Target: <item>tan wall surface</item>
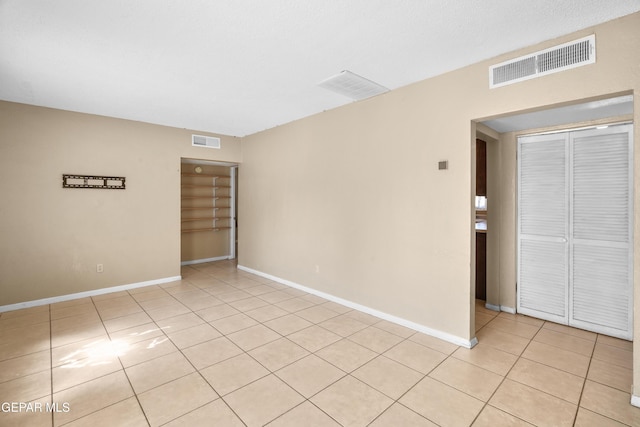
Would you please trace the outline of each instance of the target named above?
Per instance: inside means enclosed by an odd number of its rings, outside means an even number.
[[[243,160],[239,206],[239,264],[301,284],[469,340],[473,335],[471,275],[474,237],[472,231],[474,181],[472,148],[476,133],[472,121],[614,95],[640,89],[640,14],[636,14],[424,81],[369,99],[243,138]],[[598,63],[493,90],[488,87],[488,65],[579,38],[596,32]],[[500,217],[501,225],[498,245],[501,258],[515,258],[515,216],[508,207],[515,195],[515,174],[509,170],[509,156],[515,155],[515,145],[500,149],[499,158],[508,157],[501,166]],[[515,286],[509,292],[500,292],[500,304],[515,307]],[[512,281],[515,273],[500,269],[500,281]],[[436,167],[439,160],[449,160],[449,171],[439,171]]]
[[[240,143],[236,138],[222,137],[222,149],[214,150],[191,146],[191,131],[136,122],[4,102],[0,102],[0,286],[0,306],[109,287],[165,278],[180,275],[180,157],[237,162],[241,160]],[[62,189],[62,174],[112,175],[126,177],[126,190]],[[104,264],[104,273],[96,273],[97,263]]]
[[[517,141],[515,132],[500,134],[499,147],[500,151],[499,155],[500,167],[499,171],[501,184],[500,189],[500,203],[499,208],[500,222],[499,226],[500,236],[499,249],[500,253],[499,278],[500,282],[499,291],[499,305],[508,309],[516,309],[517,250],[517,213],[516,209],[517,187],[517,177],[516,161]]]

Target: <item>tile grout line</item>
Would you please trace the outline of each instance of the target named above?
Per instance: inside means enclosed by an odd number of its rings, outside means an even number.
[[[337,334],[340,338],[339,340],[328,344],[312,352],[305,348],[301,347],[306,350],[309,354],[286,365],[281,367],[276,371],[271,371],[268,367],[264,366],[261,362],[254,358],[249,352],[250,351],[255,349],[254,347],[248,351],[240,348],[243,352],[245,354],[257,363],[265,368],[269,373],[244,385],[233,391],[228,393],[229,394],[233,393],[254,383],[270,375],[273,375],[281,381],[298,394],[304,399],[302,402],[271,420],[268,422],[273,422],[274,420],[279,418],[305,402],[308,402],[322,412],[337,422],[337,421],[323,410],[313,403],[310,399],[314,396],[320,393],[334,384],[348,376],[352,378],[357,381],[361,382],[368,387],[372,387],[357,378],[352,376],[352,373],[343,371],[342,369],[336,366],[329,361],[327,361],[315,353],[334,344],[344,339],[348,339],[348,337],[353,335],[360,331],[357,331],[345,337]],[[311,396],[308,398],[303,395],[284,380],[278,376],[276,372],[281,370],[311,355],[319,358],[342,372],[346,375],[343,375],[332,383],[328,384],[321,389],[317,391]],[[324,321],[332,319],[347,313],[337,313],[336,311],[336,315],[317,323],[315,323],[307,319],[306,320],[312,324],[300,330],[292,332],[291,334],[296,333],[302,330],[308,329],[314,326],[318,326],[330,332],[332,332],[319,324]],[[278,332],[270,328],[262,322],[257,323],[273,331],[278,334],[282,338],[286,339],[299,347],[300,345],[288,338],[288,336],[283,335]],[[301,309],[294,312],[287,312],[289,313],[280,317],[283,317],[290,314],[294,314],[300,311],[319,306],[324,303],[314,303],[312,306]],[[375,351],[376,355],[371,361],[381,356],[383,354]],[[366,327],[360,330],[363,330],[375,326],[375,324],[372,324],[364,326]],[[399,338],[403,338],[397,345],[406,340],[410,337],[405,338],[401,337]],[[387,331],[381,330],[383,329],[375,328],[385,332],[397,336],[397,335]],[[372,388],[383,395],[387,396],[378,390],[374,388]],[[226,282],[231,286],[235,287],[233,284]],[[295,296],[292,298],[302,297],[302,295],[298,296]],[[224,396],[220,395],[220,398],[224,400]],[[246,315],[244,311],[241,310],[242,314]],[[217,363],[222,363],[225,361],[221,361]],[[353,344],[360,345],[359,343],[355,343]],[[226,337],[226,333],[222,335]],[[266,345],[270,343],[266,343],[262,345]],[[243,330],[247,329],[250,327],[242,329]],[[279,338],[271,342],[275,341],[281,338]],[[395,347],[394,344],[391,348]],[[240,331],[234,331],[235,333]],[[273,305],[275,304],[267,303]],[[380,323],[379,321],[375,323]],[[231,358],[236,357],[236,355]],[[387,349],[386,351],[391,350]],[[232,359],[230,358],[225,360]],[[354,341],[348,340],[352,342]],[[255,348],[259,348],[259,346]],[[365,363],[369,363],[369,361]],[[394,401],[392,404],[396,402]],[[293,298],[288,299],[289,300]],[[385,412],[387,408],[386,407]]]
[[[175,345],[169,336],[161,326],[157,324],[157,321],[151,317],[144,307],[135,298],[132,293],[130,294],[131,298],[135,301],[146,315],[151,319],[151,323],[153,323],[158,330],[162,332],[163,336],[169,341],[191,366],[194,370],[194,372],[188,373],[161,384],[157,385],[154,387],[139,394],[142,394],[163,386],[172,382],[186,377],[195,373],[197,373],[202,380],[215,392],[218,398],[222,398],[202,375],[199,369],[196,368],[188,357],[184,354],[180,348]],[[135,395],[139,405],[142,410],[149,425],[151,425],[143,406],[139,399],[138,394],[135,390],[123,365],[123,370],[127,376],[131,387]],[[214,400],[207,402],[200,406],[191,410],[184,414],[182,414],[177,417],[167,421],[167,423],[171,422],[187,414],[197,410],[218,399],[214,399]],[[166,356],[165,354],[161,356],[155,357],[130,366],[131,367],[139,365]],[[167,293],[168,295],[181,304],[184,305],[172,295]],[[188,306],[189,312],[196,314]],[[237,416],[231,407],[228,408]],[[181,315],[171,316],[176,317]],[[166,293],[166,290],[162,290]],[[165,320],[164,318],[159,320]],[[166,319],[172,318],[170,317]]]
[[[140,303],[135,297],[136,293],[132,294],[128,292],[129,295],[140,308],[144,314],[148,316],[151,321],[143,324],[152,323],[160,331],[161,331],[164,337],[175,346],[175,345],[171,339],[164,330],[164,328],[157,324],[157,321],[151,317],[147,311]],[[194,370],[194,372],[188,373],[161,384],[159,384],[148,390],[145,390],[143,393],[147,392],[162,386],[168,384],[173,381],[184,378],[196,372],[199,374],[202,379],[206,382],[206,378],[205,380],[200,373],[200,372],[184,354],[181,349],[176,346],[176,350],[182,354]],[[124,366],[121,361],[119,357],[118,357],[124,372],[134,393],[135,396],[148,424],[150,425],[150,421],[149,421],[145,410],[139,399],[138,394],[133,386]],[[129,366],[129,368],[154,360],[155,360],[168,355],[161,355]],[[184,306],[182,302],[175,298],[173,294],[169,294],[164,288],[159,287],[158,289],[162,289],[167,295],[172,298],[179,303]],[[177,417],[176,419],[186,414],[194,411],[212,402],[213,401],[207,402],[199,407]],[[194,314],[196,313],[188,307],[185,306],[187,308]],[[123,330],[129,329],[128,327],[123,329],[115,332],[119,332]],[[176,317],[182,315],[178,313],[178,315],[167,318]],[[169,422],[173,421],[174,419],[167,421]],[[126,316],[119,316],[124,318]],[[161,308],[160,306],[155,309]],[[112,335],[108,332],[109,336]],[[145,292],[139,292],[141,294]],[[159,320],[165,320],[164,318]]]
[[[435,378],[429,376],[429,374],[435,370],[447,360],[451,358],[458,360],[465,363],[470,363],[453,357],[453,354],[459,349],[463,347],[458,346],[458,348],[449,354],[447,356],[442,362],[435,367],[428,373],[419,382],[423,380],[427,377],[442,384],[452,388],[464,394],[480,401],[483,401],[476,397],[469,394],[464,391],[445,383]],[[488,404],[488,402],[500,386],[506,377],[506,375],[500,383],[496,388],[490,397],[484,402],[482,407],[471,423],[471,425],[476,421],[479,416],[483,411]],[[487,322],[475,331],[475,335],[479,331],[487,326],[492,321],[498,317],[499,313],[493,315],[492,319]],[[484,368],[471,364],[471,365],[489,372],[493,372]],[[397,402],[401,405],[403,403]],[[409,389],[406,393],[404,394],[408,393]]]
[[[484,402],[482,407],[471,423],[472,426],[476,422],[478,418],[489,404],[489,402],[499,388],[503,384],[504,380],[510,371],[510,369],[504,376],[489,398]],[[496,312],[493,316],[491,320],[490,320],[484,324],[477,330],[475,332],[476,335],[481,330],[485,328],[485,327],[499,316],[500,312]],[[512,366],[516,364],[518,359],[517,359]],[[478,345],[480,342],[478,339]]]
[[[597,342],[598,334],[596,336],[589,360],[583,383],[581,388],[580,393],[576,407],[573,423],[572,425],[575,426],[577,419],[578,412],[580,411],[583,396],[586,385],[589,372],[595,351],[595,349]]]
[[[353,374],[356,370],[372,361],[380,358],[380,356],[384,356],[384,353],[407,341],[409,341],[423,347],[439,352],[439,351],[418,342],[411,340],[411,337],[415,336],[418,332],[415,332],[411,335],[405,337],[378,327],[376,325],[381,323],[382,319],[373,324],[365,323],[365,327],[361,329],[344,336],[340,334],[336,334],[339,338],[339,339],[320,348],[313,351],[310,351],[303,347],[309,354],[302,357],[284,366],[278,368],[278,371],[311,355],[318,357],[330,365],[338,369],[344,373],[340,378],[316,392],[308,398],[303,395],[276,374],[277,371],[272,371],[252,356],[249,352],[275,341],[284,338],[288,341],[300,347],[300,345],[290,339],[287,335],[283,335],[266,325],[265,322],[290,315],[295,315],[301,311],[318,307],[326,302],[315,303],[311,306],[294,311],[285,310],[287,313],[275,318],[267,320],[264,322],[257,319],[247,314],[247,311],[251,311],[252,309],[246,311],[238,309],[239,313],[247,316],[257,322],[255,325],[249,326],[227,334],[222,333],[214,326],[195,311],[183,303],[180,299],[176,298],[175,294],[171,294],[164,288],[160,286],[154,286],[154,290],[159,289],[164,291],[167,296],[171,296],[173,301],[177,302],[188,309],[188,312],[182,314],[194,314],[205,323],[201,325],[207,325],[222,335],[219,337],[224,337],[236,346],[241,352],[241,353],[226,359],[217,362],[209,366],[213,366],[217,364],[222,363],[228,360],[241,355],[246,355],[262,367],[265,368],[268,373],[259,378],[232,391],[226,394],[228,395],[237,391],[257,381],[270,375],[273,375],[293,390],[304,399],[299,403],[293,407],[282,413],[269,422],[271,422],[279,418],[306,402],[308,402],[320,411],[332,419],[334,418],[313,403],[310,399],[336,383],[347,377],[349,377],[371,388],[381,394],[391,399],[392,403],[376,416],[371,422],[373,422],[381,416],[391,407],[396,403],[400,405],[423,418],[429,419],[400,403],[400,399],[417,386],[422,381],[427,377],[428,377],[440,383],[459,391],[464,394],[475,398],[476,397],[447,384],[435,378],[428,376],[440,366],[454,356],[452,355],[461,347],[457,345],[457,349],[447,355],[444,359],[436,365],[426,374],[422,374],[420,379],[411,387],[402,394],[398,399],[394,399],[379,390],[375,387],[371,386],[366,382],[357,378]],[[358,367],[348,372],[344,371],[330,361],[326,360],[317,354],[321,350],[343,340],[346,340],[362,347],[362,345],[355,341],[351,340],[351,337],[361,331],[372,327],[386,333],[402,338],[400,341],[382,352],[370,349],[364,345],[363,347],[368,349],[374,351],[375,355],[374,357]],[[241,347],[228,337],[230,335],[251,328],[260,325],[276,333],[280,337],[256,347],[253,347],[246,350],[242,347]],[[173,342],[171,338],[164,328],[160,327],[157,322],[165,319],[156,320],[150,317],[148,311],[147,311],[135,297],[136,294],[142,294],[145,292],[140,292],[133,294],[127,292],[127,296],[131,298],[145,315],[149,316],[151,320],[147,323],[153,324],[158,330],[162,332],[162,336],[169,340],[180,354],[185,358],[195,371],[191,373],[184,375],[163,384],[163,385],[181,378],[183,378],[196,372],[198,372],[199,376],[203,380],[215,391],[215,388],[203,376],[200,369],[196,369],[192,362],[189,360],[183,352],[184,349],[178,347]],[[523,350],[518,354],[516,359],[491,395],[484,404],[474,419],[474,423],[487,406],[492,406],[488,403],[495,395],[497,391],[504,383],[508,376],[513,370],[515,366],[521,359],[530,360],[522,356],[524,353],[531,344],[544,328],[547,322],[543,322],[538,328],[535,334],[532,338],[529,338],[527,343]],[[54,370],[53,361],[53,324],[54,308],[50,303],[47,308],[48,312],[49,340],[50,340],[49,349],[49,354],[50,370],[49,374],[51,382],[51,399],[53,399],[54,384],[53,379],[53,368]],[[580,410],[581,404],[588,379],[589,372],[591,367],[598,342],[598,337],[601,335],[596,335],[596,340],[590,354],[586,372],[584,377],[580,395],[573,418],[573,424],[575,424],[577,420],[577,414]],[[244,287],[244,283],[241,278],[237,279],[236,283],[234,284],[217,277],[213,274],[203,273],[218,282],[221,282],[231,287],[235,288],[235,290],[229,292],[235,292],[239,291],[247,293],[248,296],[230,302],[242,301],[243,299],[256,298],[261,299],[259,295],[254,295],[246,292],[247,287]],[[320,328],[330,332],[333,332],[325,326],[320,324],[324,322],[345,315],[346,313],[335,312],[334,316],[324,319],[319,322],[311,321],[303,317],[300,317],[311,323],[310,325],[299,330],[300,331],[311,328],[313,326],[319,326]],[[142,407],[134,388],[124,366],[122,361],[118,355],[120,366],[127,379],[130,386],[147,423],[150,424],[146,413]],[[108,331],[100,313],[97,308],[96,303],[93,298],[89,298],[97,315],[100,320],[103,329],[111,341],[111,333]],[[129,399],[127,398],[111,404],[83,416],[77,419],[84,418],[104,409],[115,405]],[[218,399],[213,399],[213,400],[189,411],[184,414],[180,415],[173,420],[178,419],[209,404]],[[239,420],[244,423],[237,413],[229,406],[223,396],[220,395],[216,392],[218,396]],[[215,298],[217,298],[217,296],[208,292],[206,287],[201,288],[194,284],[191,284],[196,288],[201,291],[205,292]],[[297,298],[303,298],[307,295],[302,294],[298,295],[291,295],[291,297],[285,300],[279,301],[279,302],[291,300]],[[499,313],[488,322],[483,325],[476,333],[487,326],[499,316]],[[134,366],[154,360],[167,355],[162,355],[135,364]],[[401,362],[396,361],[395,359],[390,359],[395,362],[415,372],[415,370]],[[536,363],[540,363],[541,365],[561,370],[563,372],[567,372],[567,371],[533,360]],[[555,396],[531,386],[527,386],[540,392],[551,396]],[[98,378],[101,378],[110,374],[106,374],[90,380],[84,381],[81,384],[91,381]],[[560,331],[553,331],[563,335],[572,336],[573,335]],[[251,287],[267,285],[267,284],[256,281],[256,285]],[[278,307],[278,306],[265,300],[266,306],[273,306]],[[151,308],[149,310],[161,310],[163,306]],[[51,419],[52,426],[55,422],[54,415],[52,412]],[[563,349],[562,347],[558,347],[552,344],[546,344],[551,347]],[[612,419],[597,412],[591,411],[600,416]],[[604,343],[607,347],[618,348],[617,346],[611,345]],[[118,316],[113,319],[116,319],[128,316],[128,314],[126,315]],[[175,316],[171,316],[166,319],[168,319],[182,315],[177,313]],[[273,292],[283,291],[280,289],[274,288]],[[231,306],[230,303],[220,299],[225,304]],[[227,281],[232,275],[230,274],[226,274]],[[203,343],[199,343],[189,347],[184,347],[186,349]],[[113,332],[120,332],[118,331],[129,329],[129,327],[116,331]],[[226,270],[220,267],[219,271],[222,272]],[[602,384],[603,385],[615,389],[615,387],[612,387],[606,384]],[[243,284],[241,288],[235,286],[239,284]],[[149,390],[162,386],[158,385]],[[155,298],[152,298],[144,301],[150,301]],[[290,334],[289,335],[299,332],[295,331]],[[511,414],[520,420],[521,418]],[[500,331],[506,333],[511,333],[506,331]],[[481,369],[485,369],[483,367],[477,366]],[[516,334],[512,334],[510,335],[519,336]],[[601,384],[597,381],[593,381],[596,383]],[[187,277],[185,281],[189,282]],[[164,298],[164,296],[160,296],[159,298]],[[212,340],[208,340],[203,342],[207,342]],[[511,380],[519,383],[519,381]],[[251,277],[246,279],[251,280]],[[219,294],[220,295],[225,294],[223,293]],[[184,328],[185,330],[190,328]],[[202,369],[208,368],[208,366]],[[583,409],[587,410],[589,409],[585,408]],[[167,421],[171,422],[172,420]]]
[[[267,367],[262,364],[261,362],[256,359],[247,351],[240,347],[234,342],[228,338],[226,334],[218,330],[213,325],[209,325],[213,328],[218,332],[221,333],[221,336],[224,337],[233,343],[237,347],[241,350],[243,354],[247,356],[264,368],[268,373],[230,392],[225,395],[224,396],[217,392],[215,388],[206,378],[202,377],[205,382],[214,390],[219,397],[225,404],[243,424],[247,425],[237,412],[230,406],[225,397],[242,389],[270,375],[273,375],[293,390],[304,399],[297,405],[283,413],[279,415],[272,420],[267,421],[272,423],[276,419],[282,417],[285,413],[289,412],[306,401],[309,400],[297,390],[293,388],[279,377]],[[213,366],[239,356],[240,354],[229,358],[219,361],[212,365],[208,366],[203,369]],[[276,333],[283,338],[287,339],[286,336],[281,335],[279,332],[275,331],[267,326],[262,322],[257,323],[266,327]],[[285,366],[280,368],[281,369],[294,363],[298,360],[301,360],[302,358],[296,360]],[[236,287],[231,284],[221,279],[217,279],[227,283],[229,286]],[[233,332],[233,333],[248,329],[248,327]],[[191,363],[187,356],[183,354],[184,357]],[[268,344],[277,340],[281,338],[275,340],[268,343],[262,344],[264,345]],[[238,310],[243,314],[244,314],[244,311]],[[210,324],[203,319],[202,319],[205,323]],[[182,348],[178,350],[182,352]],[[196,369],[199,373],[200,373],[200,370]],[[229,304],[226,301],[225,304]],[[198,314],[192,311],[196,315]],[[273,305],[275,304],[267,303]],[[288,315],[293,313],[288,313]],[[284,315],[280,317],[287,316]],[[308,357],[308,355],[303,357]],[[255,318],[254,320],[258,321]],[[257,348],[261,346],[255,347]],[[254,349],[248,350],[250,351]],[[296,297],[291,297],[294,298]],[[226,316],[229,317],[231,316]],[[255,326],[257,325],[252,325]],[[195,344],[198,345],[200,344]],[[309,353],[312,354],[314,353]],[[194,368],[195,370],[195,365]]]
[[[519,355],[518,355],[516,360],[505,374],[500,382],[491,395],[483,405],[482,409],[478,413],[474,419],[472,424],[476,422],[477,419],[487,406],[493,406],[489,404],[489,403],[496,393],[504,383],[510,373],[521,358],[524,353],[537,334],[543,328],[544,322],[538,327],[538,330],[535,335],[531,338],[525,347]],[[529,422],[525,420],[516,415],[506,411],[503,411],[504,412],[518,419],[528,423]],[[490,321],[486,323],[483,327],[487,325],[496,318],[498,317],[499,313]],[[502,411],[503,409],[496,408],[498,409]]]
[[[451,357],[452,352],[451,354],[447,355],[444,359],[430,370],[428,374],[423,374],[419,372],[422,376],[416,383],[401,395],[398,399],[394,399],[366,383],[361,380],[360,380],[352,375],[353,372],[347,372],[340,378],[330,384],[326,385],[323,389],[319,390],[307,399],[306,397],[305,400],[310,402],[310,403],[316,407],[318,407],[310,401],[310,398],[320,393],[334,384],[348,376],[359,382],[364,383],[367,387],[371,387],[374,391],[375,390],[382,395],[388,397],[386,398],[391,398],[392,402],[389,406],[374,418],[371,422],[372,422],[384,413],[392,406],[396,403],[400,404],[401,405],[406,408],[406,407],[407,406],[402,405],[399,401],[402,397],[412,389],[420,382],[429,375],[430,372],[432,372],[445,361],[450,357]],[[437,352],[440,353],[440,352],[427,346],[424,346],[414,341],[410,340],[412,336],[416,335],[417,332],[415,332],[409,336],[405,337],[399,336],[402,340],[392,346],[384,351],[385,352],[380,353],[377,351],[373,350],[376,354],[376,356],[364,364],[372,362],[371,361],[376,359],[383,355],[383,353],[388,351],[394,348],[402,343],[406,341],[410,341],[415,344],[429,349]],[[381,318],[380,320],[375,323],[371,324],[366,324],[365,328],[362,329],[351,334],[347,336],[343,336],[339,335],[340,339],[335,342],[338,342],[344,339],[348,340],[353,343],[357,345],[362,345],[358,343],[349,339],[350,336],[352,336],[357,333],[370,327],[375,327],[375,325],[383,321]],[[313,352],[310,352],[310,355],[314,355],[333,366],[342,371],[342,369],[341,369],[330,362],[315,354],[319,351],[336,343],[334,342],[333,342]],[[318,323],[315,323],[311,322],[313,323],[309,326],[305,328],[301,329],[302,330],[310,328],[313,326],[319,326],[324,329],[329,330],[322,326]],[[399,362],[393,359],[390,359],[397,363],[413,371],[415,371],[416,370],[408,366],[401,362]],[[388,333],[392,335],[398,336],[398,335],[380,328],[375,328],[377,329],[384,332]],[[243,388],[254,382],[258,381],[260,379],[257,379],[246,385],[236,390],[234,390],[234,392]],[[415,413],[422,418],[426,418],[420,414],[417,413],[410,408],[407,408],[411,411]],[[275,372],[271,372],[268,368],[265,367],[269,372],[279,378]],[[334,318],[347,313],[337,313],[337,315],[332,317],[333,318]],[[302,309],[295,312],[291,312],[288,314],[294,314],[298,312],[299,311],[305,310],[307,308],[303,309]],[[284,367],[291,365],[292,364],[297,362],[295,361]],[[300,345],[294,342],[289,339],[289,341],[293,342],[294,344],[298,345]],[[320,409],[323,413],[327,413],[320,408],[317,409]],[[298,391],[293,388],[293,390],[300,394]],[[285,382],[285,384],[287,384],[287,386],[291,387],[290,385]],[[281,415],[276,418],[276,419],[283,415],[285,414],[281,414]],[[288,339],[287,336],[283,336],[283,337]],[[282,366],[279,370],[285,368],[283,367]],[[316,304],[313,306],[317,306],[320,304]],[[251,355],[247,353],[248,356],[251,357]],[[269,326],[263,325],[267,328]],[[330,319],[326,319],[323,321],[325,321]],[[309,355],[302,357],[308,357]],[[260,363],[260,362],[256,360],[256,362]],[[294,408],[291,408],[288,412]],[[291,332],[293,333],[291,334],[295,333],[297,332]],[[371,350],[373,349],[369,349],[367,350]],[[232,286],[234,285],[229,284]],[[264,375],[263,377],[260,378],[264,378]],[[273,420],[269,421],[272,422]],[[259,323],[262,324],[262,322]],[[307,307],[310,308],[312,307]],[[366,348],[368,347],[363,347]],[[300,405],[295,405],[298,406]]]
[[[182,349],[178,348],[173,342],[169,336],[165,331],[164,328],[157,324],[157,321],[151,317],[147,311],[134,296],[136,294],[129,294],[129,295],[140,308],[144,314],[149,317],[151,321],[147,323],[153,323],[158,330],[162,332],[163,336],[176,347],[177,352],[179,352],[191,366],[194,370],[194,372],[188,373],[183,375],[161,384],[155,386],[148,390],[146,390],[140,394],[146,393],[159,387],[163,386],[172,382],[186,377],[195,373],[198,373],[199,377],[218,395],[218,398],[222,398],[202,375],[199,369],[196,368],[191,361],[182,351]],[[124,372],[128,380],[132,390],[148,424],[151,425],[146,412],[144,408],[139,399],[139,396],[132,384],[130,379],[123,364],[119,357],[118,357]],[[172,421],[197,410],[213,402],[218,399],[214,399],[214,400],[207,402],[200,406],[191,410],[184,414],[182,414],[175,418],[166,422],[172,422]],[[130,366],[129,368],[154,360],[155,360],[168,355],[160,355],[162,356],[155,357]],[[182,302],[175,298],[173,294],[170,294],[164,289],[160,287],[158,288],[161,289],[169,296],[179,303],[183,305]],[[197,315],[193,310],[185,306],[192,313]],[[167,318],[176,317],[182,315],[178,313],[178,315]],[[230,410],[237,416],[233,410],[233,409],[229,407]],[[110,336],[112,335],[109,332],[106,333]],[[125,328],[121,330],[129,329],[130,328]],[[164,318],[159,320],[165,320]]]
[[[613,419],[608,416],[581,406],[582,400],[584,393],[586,387],[587,381],[592,381],[588,379],[588,377],[592,362],[594,358],[595,350],[598,343],[598,338],[601,334],[598,333],[594,342],[594,346],[592,350],[584,380],[581,390],[577,406],[576,415],[574,418],[574,427],[577,420],[577,414],[581,408],[582,408],[600,416],[621,424],[627,425],[626,424],[618,420]],[[612,388],[606,384],[602,384],[596,381],[593,381],[607,387]]]
[[[227,402],[221,394],[217,392],[214,386],[202,375],[201,370],[197,368],[192,362],[183,352],[184,349],[179,348],[176,346],[177,351],[182,355],[193,368],[195,372],[190,373],[174,379],[165,383],[156,386],[149,390],[145,391],[146,392],[154,389],[161,386],[169,383],[178,379],[183,378],[196,372],[197,372],[200,377],[216,394],[225,404],[242,423],[246,425],[246,424],[242,419],[236,412]],[[241,354],[245,354],[253,360],[260,364],[260,362],[256,360],[246,351],[240,347],[234,342],[228,338],[226,334],[218,330],[212,325],[199,315],[199,314],[188,307],[189,311],[194,314],[203,320],[204,324],[208,324],[210,326],[219,333],[221,334],[221,336],[213,339],[217,339],[223,337],[228,340],[242,352]],[[230,394],[247,386],[261,379],[266,377],[266,376],[274,374],[269,369],[265,367],[265,368],[270,373],[259,378],[254,380],[247,384],[229,393]],[[187,414],[195,411],[209,404],[218,399],[214,399],[214,400],[206,403],[197,408],[195,408],[188,412],[179,416],[172,420],[167,422],[170,422],[183,416]],[[164,331],[162,327],[159,326],[154,319],[151,319],[158,329],[161,330],[168,340],[175,346],[169,335]],[[221,360],[211,365],[204,367],[203,369],[219,364],[231,359],[240,355],[240,354],[233,356],[228,358]],[[185,348],[190,348],[213,340],[208,340],[201,343],[195,344],[192,346]],[[171,294],[168,294],[171,296],[177,301],[182,304],[182,302],[180,301]],[[234,333],[243,330],[248,329],[250,326],[233,332]],[[236,287],[231,284],[222,280],[226,284],[235,288]],[[144,363],[158,358],[154,358],[140,363]],[[145,309],[141,306],[142,310],[148,315]],[[223,301],[223,303],[229,305],[228,303]],[[244,314],[240,309],[239,311]],[[187,281],[189,279],[184,279]],[[221,280],[220,278],[216,280]],[[178,315],[172,317],[177,317]],[[160,320],[165,320],[164,318]],[[188,327],[184,329],[189,329]],[[229,315],[228,317],[233,316]],[[170,317],[166,319],[172,318]],[[299,392],[295,391],[299,394]],[[253,326],[257,325],[252,325]]]
[[[279,415],[275,418],[267,422],[272,422],[287,413],[299,406],[305,402],[308,402],[316,407],[316,405],[294,388],[276,374],[276,371],[272,371],[266,366],[252,356],[249,352],[262,346],[255,347],[247,351],[240,347],[231,340],[230,340],[233,344],[237,346],[242,352],[242,353],[249,357],[254,361],[264,368],[268,373],[230,392],[225,395],[221,395],[216,391],[219,396],[224,402],[239,419],[246,425],[242,419],[228,403],[225,399],[225,397],[242,389],[270,375],[274,376],[284,383],[286,386],[290,388],[303,398],[303,401]],[[288,338],[287,336],[283,335],[276,331],[270,328],[262,322],[261,322],[256,319],[252,319],[258,322],[258,325],[262,325],[272,331],[281,336],[275,340],[262,344],[265,345],[283,338],[309,352],[309,354],[302,357],[286,365],[279,368],[278,370],[284,369],[286,367],[292,365],[292,364],[309,356],[315,354],[315,352],[311,352]],[[219,363],[222,363],[240,355],[236,355],[218,362],[210,366],[213,366]],[[283,317],[295,313],[284,310],[288,313],[279,317]],[[215,391],[215,387],[211,384],[204,377],[204,379]],[[331,418],[333,419],[330,415],[325,412],[320,408],[318,408],[321,411]],[[307,329],[315,325],[312,324],[300,330]],[[235,331],[233,333],[248,329],[252,326],[246,328]],[[225,334],[218,330],[218,332],[222,334],[222,336],[226,338],[227,334]],[[275,306],[275,304],[267,302],[268,301],[264,300],[267,304]],[[327,386],[327,387],[333,384],[343,378],[344,376],[337,380],[333,383]],[[235,287],[231,283],[225,282],[230,286]],[[239,310],[241,313],[246,315],[243,310]],[[289,300],[297,297],[293,296],[291,296],[293,297],[286,300]],[[211,325],[216,330],[215,326]],[[260,296],[254,296],[258,298]],[[295,331],[294,334],[299,331]],[[277,292],[278,290],[273,289]],[[217,279],[224,281],[222,279]]]
[[[433,423],[437,425],[436,421],[430,419],[418,413],[412,409],[403,404],[400,400],[412,390],[427,377],[434,379],[428,375],[443,364],[451,355],[447,355],[442,361],[438,363],[427,373],[423,374],[422,378],[418,380],[415,384],[408,389],[397,398],[394,403],[401,405],[406,408]],[[379,416],[383,414],[387,410],[385,409]],[[407,365],[401,364],[405,367]],[[458,350],[456,349],[454,352]],[[460,348],[460,346],[457,347]]]
[[[115,354],[115,356],[118,360],[122,371],[125,376],[138,405],[149,427],[151,424],[144,409],[134,388],[128,375],[121,359],[119,355]],[[110,332],[107,329],[101,314],[92,297],[91,301],[94,307],[101,322],[103,328],[109,339],[111,349],[112,340]],[[109,407],[129,399],[127,398],[120,401],[107,406]],[[107,407],[99,409],[101,410]],[[94,411],[93,413],[98,412]]]
[[[412,368],[408,366],[401,362],[391,359],[389,359],[405,367],[421,374],[421,378],[417,381],[396,399],[394,399],[378,390],[374,388],[378,392],[392,399],[392,403],[375,417],[368,425],[373,423],[395,404],[398,404],[419,416],[435,424],[435,421],[433,421],[403,404],[399,401],[403,397],[417,386],[421,382],[428,377],[429,373],[430,373],[447,360],[449,356],[447,356],[427,373],[423,373]],[[402,343],[410,339],[414,335],[419,332],[416,332],[402,341],[393,346],[384,352],[389,351]],[[430,350],[437,351],[437,350],[424,346]],[[381,352],[376,358],[383,356]],[[413,342],[416,344],[421,345],[421,344]],[[368,386],[373,387],[367,384]]]
[[[582,394],[586,385],[589,369],[592,362],[595,351],[595,347],[597,343],[597,337],[601,334],[596,334],[596,340],[593,341],[594,345],[591,351],[591,355],[588,356],[565,349],[552,344],[547,344],[540,341],[536,342],[547,345],[551,347],[570,352],[573,354],[588,357],[589,361],[586,372],[584,377],[580,377],[580,376],[554,366],[549,365],[535,360],[529,359],[523,356],[524,353],[531,343],[535,341],[535,337],[543,330],[545,325],[550,322],[544,321],[539,327],[535,335],[530,339],[527,345],[520,354],[512,367],[506,375],[500,385],[502,384],[518,361],[521,359],[528,360],[546,367],[552,368],[583,379],[580,396],[577,403],[574,403],[559,397],[552,395],[547,392],[512,379],[512,381],[522,384],[535,390],[563,401],[576,406],[576,411],[573,418],[573,424],[575,424],[577,417],[577,412],[579,411],[582,398]],[[587,341],[591,341],[580,337],[560,331],[549,329],[555,332],[568,337],[583,339]],[[593,412],[601,416],[611,419],[611,418],[596,412]],[[606,384],[602,385],[612,388]],[[520,418],[516,416],[516,418],[522,419]],[[487,325],[491,322],[490,320]]]

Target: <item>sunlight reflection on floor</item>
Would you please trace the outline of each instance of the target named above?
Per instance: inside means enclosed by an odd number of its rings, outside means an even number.
[[[104,340],[93,341],[66,355],[60,359],[63,368],[80,368],[90,366],[97,366],[116,362],[116,358],[126,355],[132,347],[131,343],[126,339],[115,339],[110,341]],[[167,341],[166,337],[158,337],[151,342],[146,348],[151,349]],[[158,331],[157,327],[148,330],[131,334],[132,338],[146,335]]]

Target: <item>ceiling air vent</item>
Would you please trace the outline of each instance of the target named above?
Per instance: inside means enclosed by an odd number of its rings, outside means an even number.
[[[355,100],[362,100],[389,91],[387,88],[374,82],[347,70],[345,70],[317,84],[319,86]]]
[[[221,147],[220,138],[216,137],[212,137],[196,135],[192,135],[192,146],[206,147],[220,149]]]
[[[547,49],[497,64],[489,67],[490,88],[494,88],[574,68],[589,64],[595,63],[596,59],[595,40],[595,34],[586,37]]]

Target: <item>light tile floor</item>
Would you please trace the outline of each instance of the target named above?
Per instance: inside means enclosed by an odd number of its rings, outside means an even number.
[[[236,269],[234,262],[224,261],[183,268],[182,281],[0,314],[0,425],[5,426],[262,426],[530,426],[640,426],[640,410],[629,405],[632,374],[632,343],[519,315],[492,312],[476,304],[477,347],[466,349]],[[26,407],[12,407],[10,402],[30,404]]]

